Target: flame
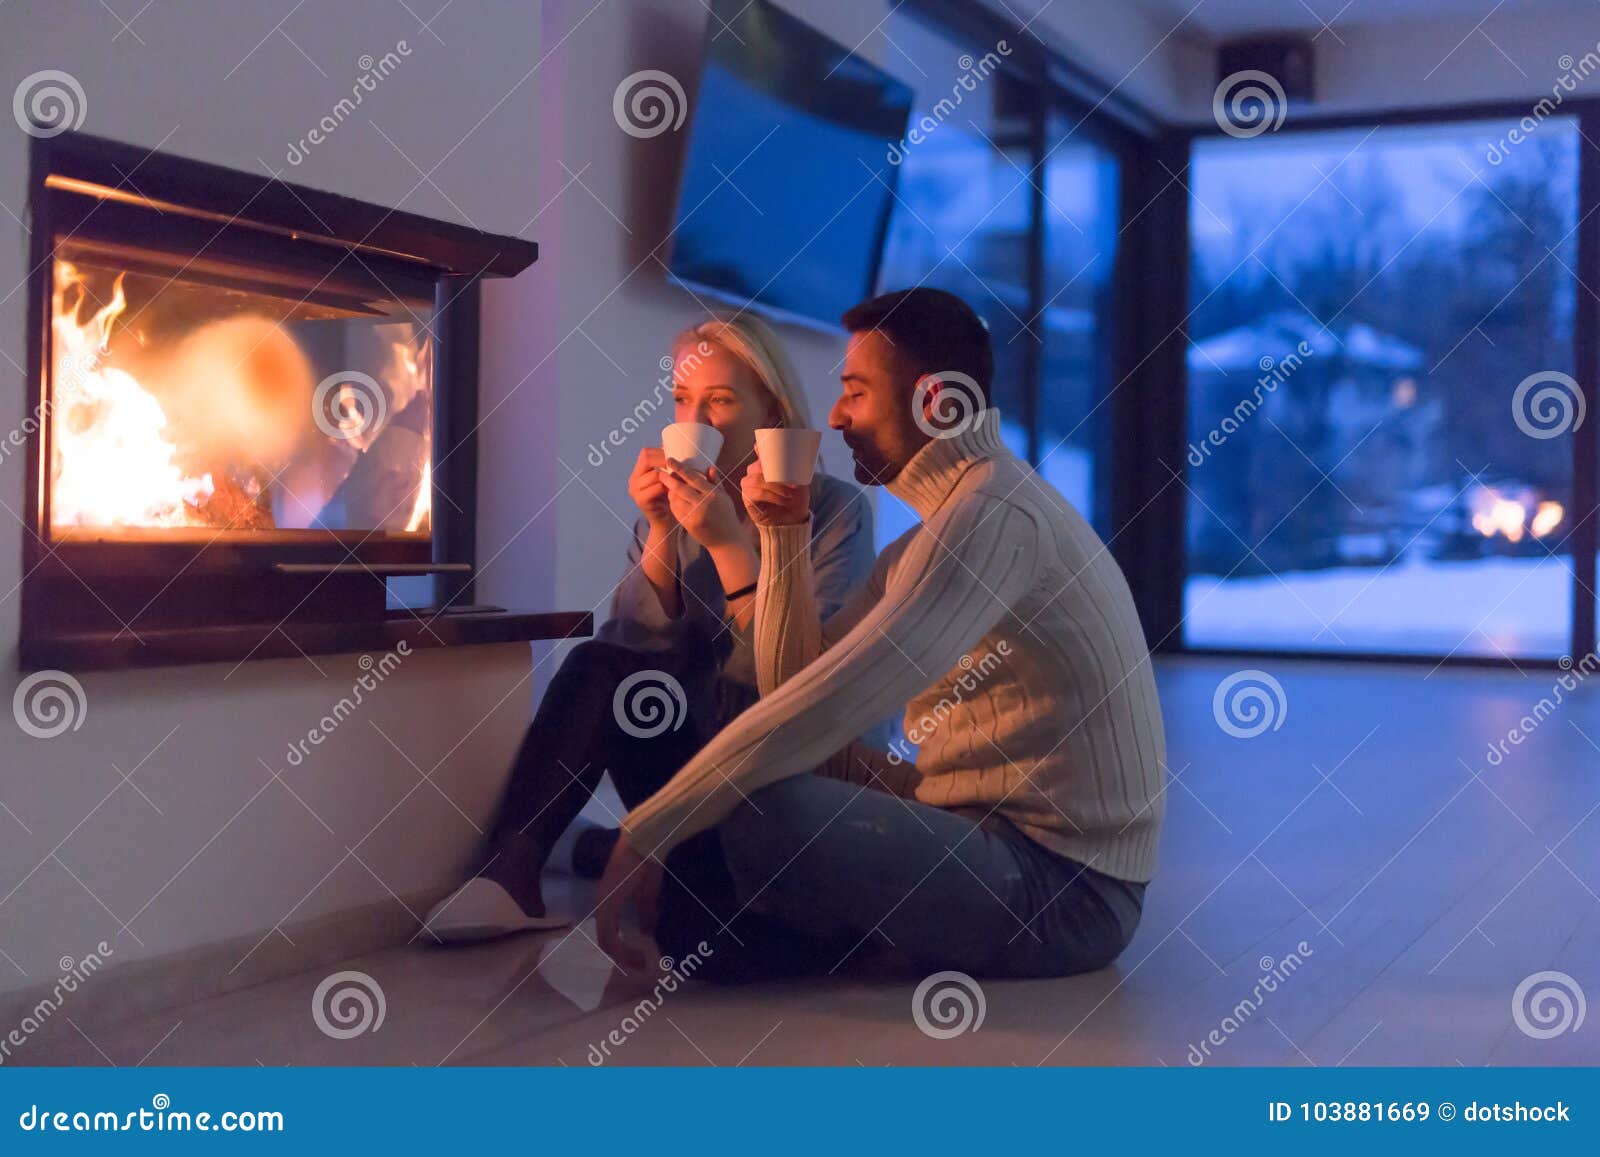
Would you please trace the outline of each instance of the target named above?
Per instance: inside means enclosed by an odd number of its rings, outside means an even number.
[[[405,528],[406,532],[415,532],[427,527],[431,511],[431,457],[424,461],[421,479],[413,508]]]
[[[208,498],[213,490],[211,475],[186,476],[174,461],[176,446],[166,437],[167,418],[160,404],[130,373],[105,365],[113,324],[126,308],[123,273],[116,278],[111,299],[84,321],[79,318],[89,293],[84,279],[70,262],[57,261],[52,316],[54,359],[52,525],[107,527],[139,526],[174,527],[203,524],[192,505]]]
[[[104,293],[104,285],[70,262],[58,260],[52,306],[52,396],[44,411],[51,412],[51,523],[55,527],[103,530],[213,528],[271,532],[275,519],[265,495],[298,462],[305,486],[332,476],[326,468],[342,461],[347,478],[352,461],[371,451],[377,454],[363,480],[385,513],[381,525],[427,534],[431,516],[431,426],[426,412],[431,386],[431,343],[394,340],[384,375],[391,420],[420,396],[422,407],[380,444],[379,435],[394,424],[378,422],[363,437],[312,444],[314,370],[304,350],[276,318],[252,313],[211,318],[152,351],[127,324],[126,273],[116,274],[107,303],[97,306],[90,287]],[[289,482],[280,490],[303,508],[306,502]],[[134,318],[144,309],[136,292]]]
[[[420,348],[413,351],[409,342],[401,341],[393,343],[392,350],[398,371],[391,381],[394,396],[393,405],[396,411],[402,410],[425,385],[425,372],[424,365],[430,351],[429,343],[425,338]]]
[[[1473,512],[1471,520],[1474,529],[1485,537],[1504,536],[1510,543],[1519,543],[1529,532],[1536,540],[1547,536],[1561,524],[1565,516],[1565,510],[1561,503],[1548,500],[1538,501],[1530,525],[1528,507],[1525,502],[1508,498],[1489,487],[1483,487],[1482,491],[1487,503]]]
[[[415,350],[409,341],[396,341],[391,344],[391,365],[384,379],[392,396],[391,418],[405,408],[419,392],[429,387],[431,344],[425,337]],[[405,527],[406,532],[426,531],[430,528],[431,510],[431,429],[423,433],[422,469],[417,491]]]

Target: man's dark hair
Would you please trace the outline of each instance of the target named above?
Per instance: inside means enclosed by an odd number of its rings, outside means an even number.
[[[959,296],[934,288],[916,287],[879,295],[858,304],[844,313],[840,322],[849,333],[876,331],[883,334],[921,375],[949,372],[964,375],[978,384],[982,405],[988,405],[993,374],[994,358],[989,332],[977,314]]]

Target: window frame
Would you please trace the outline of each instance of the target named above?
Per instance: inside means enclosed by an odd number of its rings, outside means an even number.
[[[1123,500],[1130,491],[1125,481],[1137,472],[1136,454],[1145,437],[1138,427],[1139,411],[1120,387],[1142,373],[1147,309],[1137,253],[1148,250],[1154,239],[1153,223],[1140,211],[1150,203],[1149,160],[1165,130],[1149,112],[1094,74],[1079,68],[1032,29],[1024,30],[1008,16],[967,0],[906,0],[902,9],[972,51],[985,51],[1003,38],[1009,47],[1008,64],[1030,87],[1026,147],[1029,154],[1030,215],[1026,280],[1029,298],[1024,316],[1029,331],[1023,335],[1022,424],[1027,431],[1029,463],[1036,466],[1048,448],[1042,445],[1040,414],[1044,357],[1043,308],[1048,298],[1045,165],[1052,154],[1051,116],[1073,122],[1065,136],[1106,150],[1118,164],[1118,185],[1115,208],[1119,240],[1111,276],[1111,308],[1107,316],[1113,381],[1107,384],[1106,409],[1097,455],[1104,457],[1093,480],[1096,509],[1084,515],[1103,514],[1109,549],[1131,575],[1136,562],[1134,536],[1118,533],[1127,521]],[[1004,138],[996,143],[1006,146],[1018,143]]]
[[[1572,506],[1576,515],[1571,536],[1572,594],[1567,658],[1572,662],[1596,649],[1596,553],[1600,549],[1599,480],[1597,476],[1597,374],[1600,364],[1600,226],[1600,98],[1565,101],[1560,115],[1575,119],[1578,131],[1576,305],[1573,330],[1572,364],[1588,416],[1572,433]],[[1164,553],[1172,565],[1161,572],[1172,577],[1159,596],[1180,636],[1176,644],[1163,649],[1185,654],[1251,658],[1284,658],[1524,669],[1566,669],[1559,658],[1414,652],[1191,645],[1183,635],[1183,606],[1186,571],[1186,502],[1177,519],[1164,525]],[[1318,113],[1290,108],[1274,136],[1389,127],[1440,127],[1486,120],[1518,120],[1529,116],[1530,102],[1492,101],[1391,109],[1377,113]],[[1225,137],[1221,126],[1207,125],[1173,129],[1173,139],[1181,142],[1188,163],[1195,142]],[[1188,387],[1186,358],[1179,367],[1184,418],[1167,431],[1166,451],[1172,454],[1186,436]],[[1188,292],[1185,284],[1184,311],[1175,323],[1184,326],[1187,347]],[[1187,269],[1190,253],[1186,229],[1183,252]]]
[[[1043,166],[1049,155],[1051,113],[1078,119],[1067,134],[1105,148],[1118,160],[1118,240],[1110,315],[1113,379],[1106,384],[1104,432],[1094,485],[1097,506],[1103,502],[1107,546],[1127,577],[1152,652],[1177,654],[1530,669],[1558,669],[1559,659],[1475,655],[1190,645],[1185,636],[1187,468],[1190,167],[1194,143],[1226,135],[1218,124],[1171,124],[1075,63],[1040,31],[1022,29],[1011,15],[974,0],[906,0],[904,10],[971,48],[1007,39],[1012,64],[1032,85],[1029,143],[1032,198],[1028,261],[1029,302],[1024,416],[1031,464],[1040,459],[1043,348],[1039,325],[1046,283]],[[1596,648],[1596,558],[1600,540],[1600,295],[1600,97],[1565,100],[1561,115],[1577,118],[1579,133],[1577,288],[1573,365],[1588,417],[1573,433],[1573,588],[1569,655],[1572,661]],[[1290,107],[1274,135],[1408,125],[1425,126],[1526,117],[1533,102],[1500,100],[1433,106],[1400,106],[1374,112],[1330,113]],[[1169,276],[1176,260],[1184,276]]]

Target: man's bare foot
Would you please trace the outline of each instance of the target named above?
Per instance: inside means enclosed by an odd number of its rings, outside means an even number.
[[[525,834],[498,837],[491,851],[489,862],[476,874],[503,886],[527,916],[540,917],[546,914],[540,880],[549,853]]]

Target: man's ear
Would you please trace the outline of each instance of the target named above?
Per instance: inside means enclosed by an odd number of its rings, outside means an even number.
[[[984,403],[975,382],[958,371],[945,371],[926,374],[918,380],[915,396],[918,404],[912,407],[912,416],[921,431],[931,437],[952,436],[967,428]]]
[[[913,388],[912,403],[913,413],[926,421],[936,412],[939,396],[945,388],[943,383],[937,375],[931,373],[922,375],[918,378]]]

